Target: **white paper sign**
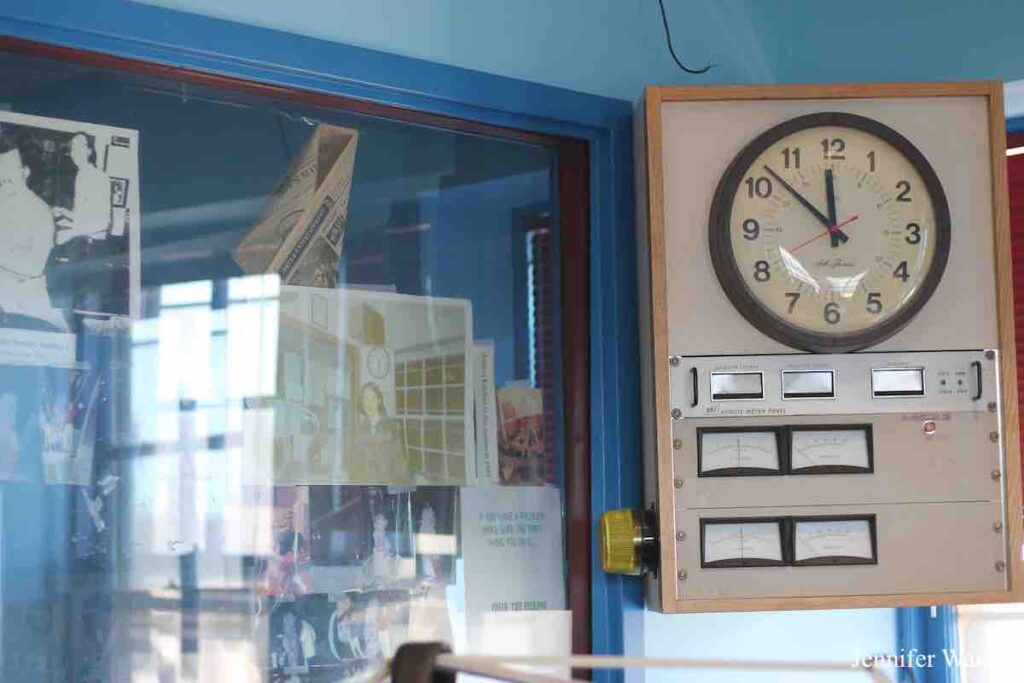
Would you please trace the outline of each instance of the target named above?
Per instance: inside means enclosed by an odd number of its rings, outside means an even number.
[[[492,613],[549,611],[565,609],[565,587],[561,500],[560,490],[549,487],[462,488],[462,524],[466,590],[466,615],[470,648],[480,647],[485,615]]]
[[[494,355],[494,346],[492,342],[476,342],[472,350],[475,434],[478,485],[499,484],[498,455],[497,408],[494,381],[495,370]]]

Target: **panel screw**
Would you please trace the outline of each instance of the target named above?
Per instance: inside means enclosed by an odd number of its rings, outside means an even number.
[[[679,365],[680,361],[681,360],[677,357],[675,356],[671,356],[669,360],[670,365],[674,367]]]
[[[997,533],[1000,533],[1003,529],[1003,524],[998,521],[993,524],[993,531]]]
[[[687,576],[687,572],[685,570],[681,570],[677,573],[677,577],[679,581],[683,581],[686,580]]]
[[[989,412],[996,412],[997,406],[996,402],[989,402],[987,406]]]
[[[674,439],[673,442],[673,448],[679,451],[682,447],[682,440],[680,439]]]
[[[675,478],[677,479],[674,479],[674,484],[675,488],[681,488],[683,485],[683,479],[679,478]]]
[[[995,352],[992,350],[987,350],[984,355],[987,360],[993,360],[995,357]]]
[[[989,438],[991,442],[998,442],[999,438],[999,433],[995,431],[991,431],[989,435]]]
[[[686,535],[684,531],[680,531],[676,533],[676,540],[681,542],[681,541],[685,540]]]
[[[673,408],[671,412],[671,416],[673,419],[677,419],[681,418],[682,414],[681,410],[677,408]]]
[[[998,470],[993,470],[991,473],[991,477],[994,481],[998,481],[1001,477],[1001,472]]]
[[[995,569],[996,571],[1001,573],[1005,571],[1006,566],[1004,562],[1002,561],[997,561],[995,564]]]

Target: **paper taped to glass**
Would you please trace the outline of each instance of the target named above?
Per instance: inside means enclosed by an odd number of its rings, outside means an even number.
[[[293,161],[284,177],[270,198],[262,216],[233,251],[234,259],[246,274],[276,273],[281,277],[281,283],[331,288],[335,287],[337,269],[346,227],[348,205],[358,138],[358,131],[323,124],[316,127],[313,135]]]

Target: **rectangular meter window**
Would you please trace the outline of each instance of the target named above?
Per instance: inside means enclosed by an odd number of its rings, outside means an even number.
[[[843,425],[833,426],[793,427],[790,432],[789,469],[790,474],[856,474],[873,472],[873,450],[872,429],[871,425]]]
[[[763,376],[761,372],[711,372],[711,390],[712,400],[718,401],[760,399],[764,399]]]
[[[794,566],[819,566],[877,564],[877,545],[875,515],[793,518],[793,544],[792,557]]]
[[[785,552],[784,534],[785,520],[781,518],[723,518],[723,519],[701,519],[701,567],[706,568],[757,567],[786,566],[787,562]]]
[[[698,477],[777,475],[783,473],[782,460],[780,454],[784,452],[782,445],[782,433],[780,429],[766,428],[701,428],[697,430],[698,448]]]
[[[877,398],[898,397],[919,397],[925,395],[924,378],[924,368],[883,368],[872,370],[872,386],[873,396]]]

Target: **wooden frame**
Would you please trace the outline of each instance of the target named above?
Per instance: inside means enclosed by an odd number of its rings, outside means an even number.
[[[644,421],[647,464],[646,501],[659,509],[659,538],[672,540],[675,534],[672,437],[671,431],[668,374],[658,359],[669,359],[668,338],[664,202],[665,198],[661,116],[663,103],[690,101],[836,99],[979,96],[987,98],[994,234],[994,254],[1001,377],[1002,433],[1004,452],[1004,497],[1007,513],[1007,567],[1009,591],[869,595],[707,599],[677,600],[676,591],[677,561],[673,542],[668,541],[661,554],[658,577],[672,577],[668,580],[648,579],[648,605],[668,613],[691,612],[888,607],[964,603],[1024,601],[1024,564],[1020,551],[1024,533],[1021,491],[1021,459],[1019,434],[1013,279],[1005,157],[1006,141],[1002,83],[989,81],[957,83],[902,83],[648,88],[638,108],[638,132],[647,165],[638,164],[638,210],[646,227],[638,230],[642,305],[650,307],[650,328],[641,348],[651,359],[645,367],[645,410]]]

